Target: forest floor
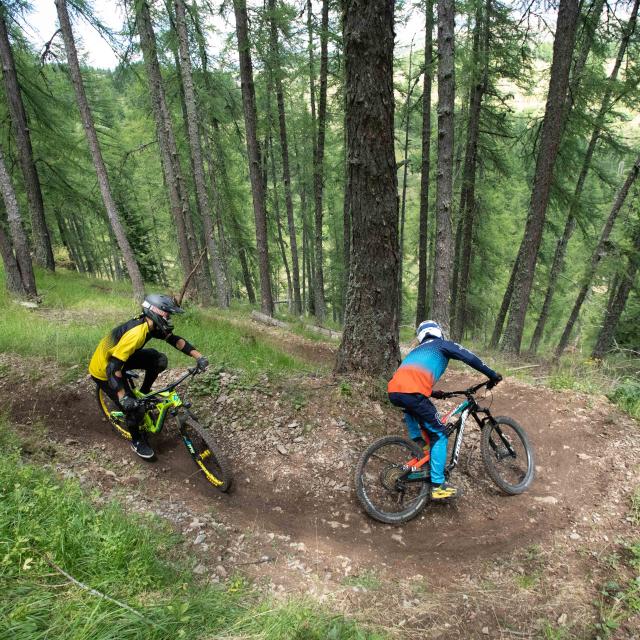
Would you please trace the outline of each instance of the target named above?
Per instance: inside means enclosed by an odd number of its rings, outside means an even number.
[[[63,368],[50,361],[0,354],[0,383],[11,419],[25,440],[26,454],[47,462],[62,476],[76,478],[101,501],[116,498],[132,511],[155,513],[173,524],[194,556],[194,572],[218,582],[239,574],[278,598],[305,596],[398,638],[640,638],[640,620],[625,603],[632,596],[640,599],[640,583],[630,561],[632,544],[638,546],[640,513],[640,431],[638,423],[621,412],[604,397],[545,389],[508,378],[493,392],[492,413],[516,418],[528,432],[536,453],[536,480],[527,493],[509,498],[491,484],[481,466],[478,435],[468,428],[453,482],[463,487],[466,493],[456,504],[428,506],[421,516],[401,527],[379,524],[363,514],[353,491],[353,471],[361,451],[377,436],[404,432],[399,411],[384,403],[381,390],[365,380],[339,380],[325,374],[285,377],[246,384],[237,372],[217,371],[192,384],[193,411],[215,433],[233,466],[236,484],[230,495],[220,494],[201,477],[171,427],[152,442],[158,456],[150,464],[136,457],[99,414],[92,383],[80,368]],[[284,350],[327,367],[336,346],[252,324],[252,328]],[[465,387],[477,379],[472,371],[450,368],[440,386],[445,389]],[[168,381],[185,370],[173,369],[162,375]]]

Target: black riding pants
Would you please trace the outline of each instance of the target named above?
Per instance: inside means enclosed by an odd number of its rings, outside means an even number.
[[[168,362],[166,355],[154,349],[149,348],[136,351],[123,365],[122,372],[133,369],[145,371],[144,381],[139,390],[143,393],[148,393],[159,374],[167,368]],[[138,427],[144,415],[144,408],[138,408],[128,412],[121,408],[117,392],[107,381],[98,379],[92,376],[95,383],[114,403],[124,411],[126,424],[133,438],[137,440],[138,432]],[[123,383],[126,394],[132,394],[128,379],[124,376]]]

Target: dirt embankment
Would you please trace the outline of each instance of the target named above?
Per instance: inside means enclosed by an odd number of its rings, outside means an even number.
[[[638,483],[639,426],[601,398],[551,391],[508,379],[495,390],[491,409],[495,415],[512,415],[526,428],[537,456],[537,478],[531,490],[522,496],[505,497],[488,480],[481,466],[478,435],[468,430],[453,481],[465,487],[465,496],[455,505],[432,505],[417,519],[399,528],[374,522],[361,511],[354,495],[352,475],[359,454],[376,436],[403,431],[399,412],[381,402],[368,383],[309,376],[247,388],[230,372],[209,379],[192,398],[197,416],[217,435],[235,470],[235,491],[223,496],[205,482],[170,428],[152,443],[159,456],[150,464],[137,458],[99,415],[91,384],[79,370],[76,381],[62,383],[71,376],[49,364],[23,361],[5,354],[0,357],[0,387],[10,399],[10,416],[41,452],[48,445],[52,465],[61,473],[100,490],[104,498],[118,497],[136,511],[151,511],[171,520],[186,536],[197,558],[193,571],[215,581],[240,571],[276,594],[308,594],[362,620],[380,624],[398,636],[460,638],[543,637],[545,625],[564,629],[569,637],[579,637],[595,620],[599,579],[608,576],[605,558],[622,553],[621,541],[633,534],[628,502]],[[452,371],[445,376],[443,389],[464,388],[475,378]],[[637,638],[633,623],[624,624],[618,638]]]

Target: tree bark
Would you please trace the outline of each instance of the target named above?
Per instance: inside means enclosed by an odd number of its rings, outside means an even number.
[[[121,252],[133,287],[134,298],[140,302],[145,297],[144,285],[138,264],[128,240],[113,198],[106,169],[101,151],[88,101],[85,92],[71,25],[65,0],[55,0],[61,30],[64,42],[71,79],[73,84],[80,114],[96,173],[100,190],[111,228]]]
[[[618,287],[611,303],[608,307],[595,345],[592,352],[592,359],[601,359],[610,348],[614,340],[615,332],[629,296],[637,273],[640,268],[640,218],[636,223],[632,248],[628,255],[626,268],[621,275]]]
[[[483,13],[479,0],[477,4],[473,43],[473,64],[474,68],[469,101],[469,115],[465,156],[462,179],[460,210],[461,214],[461,237],[458,257],[459,271],[452,333],[455,339],[462,340],[467,320],[467,297],[469,288],[471,259],[473,245],[472,240],[475,214],[477,206],[475,192],[478,148],[482,103],[488,87],[488,74],[491,0],[486,0]]]
[[[502,343],[502,350],[519,354],[524,326],[549,199],[554,167],[558,151],[566,113],[564,108],[569,82],[569,74],[579,14],[579,4],[577,0],[560,0],[552,61],[550,82],[536,165],[535,175],[529,208],[514,285],[509,317]]]
[[[24,230],[16,196],[6,165],[3,154],[0,148],[0,190],[5,206],[9,228],[11,243],[15,252],[15,262],[18,270],[21,283],[21,292],[33,298],[37,296],[36,284],[26,235]],[[14,264],[9,260],[8,265],[7,278],[15,281],[15,273],[11,273]]]
[[[320,70],[320,79],[317,130],[317,142],[315,146],[314,169],[315,233],[315,281],[314,285],[315,299],[315,311],[316,317],[321,324],[324,320],[326,315],[326,303],[324,291],[323,244],[323,183],[324,177],[323,173],[327,102],[328,48],[328,0],[323,0],[322,7],[322,15],[320,39],[321,43]]]
[[[430,166],[431,130],[431,91],[433,80],[433,46],[432,42],[433,24],[433,0],[425,0],[425,45],[424,80],[422,106],[422,148],[421,181],[419,227],[417,304],[416,309],[416,326],[426,318],[426,303],[428,285],[427,280],[429,209]]]
[[[26,292],[23,286],[18,265],[11,242],[0,222],[0,256],[2,260],[4,268],[6,289],[11,294],[19,296],[25,296]]]
[[[347,132],[350,196],[352,216],[352,260],[343,336],[336,362],[336,372],[362,371],[369,375],[391,376],[399,361],[397,300],[398,274],[398,221],[397,176],[394,149],[393,49],[394,0],[345,0],[344,38],[347,102]]]
[[[283,237],[282,227],[280,213],[280,207],[277,189],[277,184],[275,160],[271,135],[269,138],[268,149],[270,158],[273,187],[273,205],[277,229],[278,241],[280,247],[287,280],[288,306],[290,313],[292,310],[292,297],[293,297],[291,273],[287,257],[285,245]]]
[[[269,256],[265,202],[265,189],[261,172],[261,162],[257,136],[257,120],[255,94],[247,19],[246,0],[234,0],[234,6],[236,22],[236,30],[240,62],[241,89],[242,93],[246,132],[246,138],[256,231],[256,242],[259,266],[261,295],[261,308],[264,313],[272,316],[274,311],[269,268]]]
[[[134,0],[135,18],[148,79],[152,109],[154,117],[164,176],[171,211],[175,227],[180,261],[184,276],[190,273],[193,267],[192,251],[187,233],[187,220],[190,216],[188,206],[183,194],[182,178],[174,132],[167,105],[157,53],[156,41],[147,0]]]
[[[403,171],[402,190],[400,210],[399,247],[398,290],[398,312],[399,322],[402,318],[403,298],[403,274],[404,252],[404,234],[406,211],[406,199],[408,168],[409,126],[410,124],[410,105],[411,97],[414,85],[411,84],[413,41],[410,47],[407,86],[407,93],[405,105],[405,132],[403,154]]]
[[[185,14],[184,0],[175,0],[174,4],[179,47],[181,77],[185,100],[189,144],[193,160],[194,178],[196,195],[204,229],[206,246],[209,253],[215,280],[218,305],[222,308],[229,307],[229,297],[228,288],[223,266],[221,262],[214,231],[212,215],[205,179],[203,158],[198,124],[199,120],[194,89]]]
[[[619,47],[615,63],[608,79],[607,84],[595,122],[590,141],[584,156],[580,173],[577,180],[562,236],[557,243],[546,292],[539,318],[534,331],[530,347],[530,352],[535,354],[540,344],[549,315],[551,304],[558,280],[563,268],[567,247],[576,225],[576,216],[584,186],[591,164],[595,149],[603,127],[606,115],[611,107],[611,98],[619,70],[625,55],[630,38],[635,28],[638,11],[639,0],[635,0],[632,12]]]
[[[625,201],[631,187],[637,178],[640,171],[640,155],[639,155],[617,195],[609,215],[603,227],[600,237],[592,254],[590,262],[582,279],[582,284],[568,320],[555,352],[555,357],[559,358],[567,345],[572,331],[590,287],[600,261],[602,257],[606,252],[606,247],[612,228]]]
[[[293,305],[292,309],[295,315],[302,315],[302,306],[300,290],[300,276],[298,251],[294,217],[290,169],[285,107],[283,90],[276,17],[276,5],[275,0],[269,0],[270,22],[270,47],[272,52],[273,72],[275,83],[279,125],[280,144],[282,161],[282,169],[290,248],[292,265],[291,270],[293,293]]]
[[[22,98],[22,94],[16,71],[15,62],[9,39],[4,6],[0,2],[0,59],[4,82],[6,99],[15,136],[19,162],[23,176],[31,218],[35,259],[38,265],[51,271],[55,269],[54,259],[49,231],[46,223],[43,199],[40,182],[34,159],[28,121]]]
[[[454,45],[455,10],[454,0],[438,0],[438,157],[436,207],[436,247],[432,301],[432,315],[448,333],[450,325],[451,282],[453,261],[453,244],[451,222],[453,187],[454,116],[455,88]]]

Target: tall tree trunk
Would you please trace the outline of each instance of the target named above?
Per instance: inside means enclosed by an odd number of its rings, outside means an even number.
[[[258,255],[261,295],[261,310],[268,315],[273,315],[274,310],[271,289],[269,266],[269,257],[265,203],[265,189],[261,172],[261,163],[257,137],[257,120],[255,94],[247,19],[246,0],[234,0],[236,27],[240,64],[241,86],[245,119],[247,149],[251,182],[256,232],[256,243]]]
[[[500,308],[496,319],[489,346],[494,349],[498,347],[502,333],[503,327],[508,313],[513,291],[516,274],[518,273],[520,255],[519,251],[514,261],[511,271],[510,276]],[[520,251],[522,251],[522,247],[520,247]]]
[[[202,251],[208,254],[208,259],[201,261],[195,273],[194,282],[197,289],[199,300],[206,306],[213,304],[213,288],[211,274],[214,270],[213,266],[214,260],[209,249],[208,228],[211,232],[213,228],[210,218],[210,212],[201,212],[201,202],[196,192],[196,213],[192,215],[189,196],[189,185],[184,180],[182,195],[188,243],[193,262],[196,262]],[[175,44],[172,48],[178,82],[178,92],[182,115],[182,123],[190,152],[190,144],[189,117],[185,92],[180,54],[180,37],[177,30],[174,6],[171,0],[164,1],[172,32],[176,35]],[[194,187],[196,171],[194,155],[191,151],[188,155],[191,175],[194,176]],[[176,171],[181,174],[179,155],[176,147]],[[200,225],[202,229],[202,242],[200,242],[200,234],[196,231]],[[171,123],[171,116],[167,110],[165,117]]]
[[[433,47],[432,43],[433,23],[433,0],[425,0],[425,51],[423,97],[422,102],[422,152],[419,233],[418,260],[418,284],[416,312],[416,326],[426,318],[427,304],[427,268],[428,246],[430,167],[431,129],[431,91],[433,80]]]
[[[223,308],[228,307],[229,296],[226,278],[216,242],[211,209],[205,181],[204,166],[198,124],[199,120],[193,83],[192,72],[186,24],[184,0],[175,0],[175,13],[179,47],[181,76],[184,93],[187,116],[188,137],[193,163],[195,188],[198,205],[202,218],[205,235],[206,246],[209,253],[215,280],[218,305]]]
[[[270,47],[272,51],[273,71],[275,83],[278,112],[280,143],[282,162],[282,169],[290,248],[291,252],[292,270],[293,304],[292,309],[295,315],[301,315],[302,311],[300,288],[299,260],[294,217],[289,158],[289,153],[283,88],[276,18],[276,5],[275,0],[269,0],[270,22]]]
[[[550,83],[545,112],[528,215],[521,247],[521,253],[514,285],[509,317],[502,343],[502,350],[519,354],[524,326],[547,209],[554,168],[564,123],[563,118],[567,114],[564,107],[569,83],[569,74],[579,14],[579,4],[577,0],[560,0],[554,44]]]
[[[578,91],[584,68],[595,37],[595,33],[604,5],[604,0],[594,0],[587,11],[582,34],[580,48],[573,62],[570,81],[563,108],[563,131],[567,119],[574,105],[574,97]],[[514,265],[516,272],[512,272],[511,277],[503,298],[501,309],[495,324],[490,344],[494,348],[498,346],[500,340],[505,319],[509,309],[514,287],[515,274],[517,271],[517,259]],[[524,248],[521,244],[519,252]]]
[[[13,247],[9,238],[5,232],[2,222],[0,222],[0,256],[3,262],[6,288],[9,293],[18,296],[25,296],[26,292],[23,286],[17,261],[13,251]]]
[[[491,0],[486,0],[483,13],[481,0],[477,0],[477,5],[473,44],[473,75],[469,103],[469,115],[465,156],[462,179],[460,211],[461,215],[461,239],[458,257],[459,271],[454,318],[453,334],[456,339],[462,340],[467,320],[467,297],[469,288],[471,259],[473,245],[472,241],[474,221],[477,206],[475,192],[479,134],[482,104],[488,85],[488,76]]]
[[[311,110],[312,144],[313,157],[315,160],[317,152],[316,149],[317,144],[316,131],[316,124],[315,69],[314,55],[313,28],[313,23],[312,0],[307,0],[307,18],[308,40],[309,72],[310,110]]]
[[[399,321],[402,322],[403,294],[403,273],[404,251],[404,234],[406,210],[406,197],[407,187],[408,165],[409,132],[410,118],[410,105],[413,88],[411,81],[413,41],[410,47],[407,86],[407,93],[405,105],[405,133],[403,155],[403,174],[400,213],[399,244],[398,290],[398,313]]]
[[[638,10],[639,0],[635,0],[631,15],[619,47],[615,63],[608,79],[607,84],[595,122],[590,141],[585,154],[575,188],[563,234],[557,243],[546,292],[539,318],[535,328],[530,347],[531,353],[536,353],[544,332],[557,282],[563,268],[568,243],[575,229],[577,212],[583,190],[598,140],[599,140],[605,118],[611,107],[611,98],[618,73],[626,52],[630,37],[635,29]]]
[[[43,200],[39,178],[34,159],[29,127],[26,113],[22,99],[22,95],[16,71],[15,63],[9,39],[6,21],[5,8],[0,1],[0,59],[4,82],[6,99],[15,135],[19,161],[24,180],[31,218],[35,259],[37,264],[51,271],[55,269],[54,259],[49,231],[46,223]]]
[[[187,230],[187,220],[190,216],[188,205],[183,192],[182,178],[173,125],[170,119],[157,54],[157,46],[149,9],[148,0],[133,0],[135,11],[135,18],[148,79],[151,102],[154,117],[164,176],[173,220],[175,225],[180,262],[184,275],[190,273],[193,267],[192,251]]]
[[[640,218],[636,223],[632,247],[628,255],[626,268],[622,274],[615,294],[606,312],[598,338],[592,352],[592,358],[599,359],[603,357],[610,348],[614,340],[614,335],[625,306],[636,276],[640,267]]]
[[[454,35],[455,19],[455,9],[454,0],[438,0],[438,12],[438,157],[436,207],[436,253],[435,257],[432,305],[432,315],[448,332],[450,323],[451,282],[453,261],[453,244],[451,222],[453,187],[454,116],[455,98]]]
[[[271,164],[271,170],[273,185],[273,204],[276,224],[277,228],[278,242],[279,243],[287,280],[288,304],[289,313],[293,310],[293,297],[291,273],[287,257],[286,249],[283,237],[280,213],[280,207],[277,189],[276,167],[272,139],[269,135],[268,148]]]
[[[606,252],[606,247],[612,228],[625,201],[631,187],[637,178],[640,171],[640,155],[639,155],[617,195],[609,215],[604,225],[598,242],[592,254],[590,262],[582,279],[582,285],[555,352],[555,357],[559,358],[567,345],[572,331],[590,287],[600,261],[602,257]]]
[[[370,375],[390,376],[399,362],[397,299],[398,273],[398,212],[396,163],[394,152],[394,109],[393,88],[394,0],[345,0],[344,41],[346,73],[349,183],[353,228],[352,262],[343,335],[336,362],[336,372],[363,371]]]
[[[316,154],[314,160],[315,233],[315,311],[316,317],[321,324],[324,320],[326,313],[326,304],[324,290],[323,242],[323,186],[324,174],[323,170],[327,105],[328,46],[328,0],[322,0],[322,15],[320,39],[321,43],[319,100],[318,111]]]
[[[344,132],[344,168],[345,172],[343,202],[343,246],[342,248],[344,273],[342,285],[343,291],[342,297],[343,319],[344,317],[344,310],[346,306],[346,298],[350,274],[351,250],[351,236],[352,232],[351,215],[351,204],[350,199],[351,191],[348,184],[349,172],[347,157],[346,118],[346,109],[345,109]],[[346,105],[346,91],[345,93],[345,107]]]
[[[70,74],[76,97],[80,114],[96,173],[100,190],[111,228],[124,259],[127,270],[132,283],[135,300],[141,301],[144,297],[144,285],[139,267],[121,222],[111,190],[107,173],[93,121],[91,112],[85,92],[71,25],[65,0],[55,0],[61,30],[64,42]]]
[[[6,165],[3,154],[0,148],[0,193],[3,199],[7,215],[11,243],[15,252],[15,260],[20,278],[22,292],[28,296],[37,297],[36,283],[26,235],[24,230],[16,196]],[[9,260],[7,276],[9,279],[13,264]],[[15,280],[15,274],[11,274],[11,280]]]

